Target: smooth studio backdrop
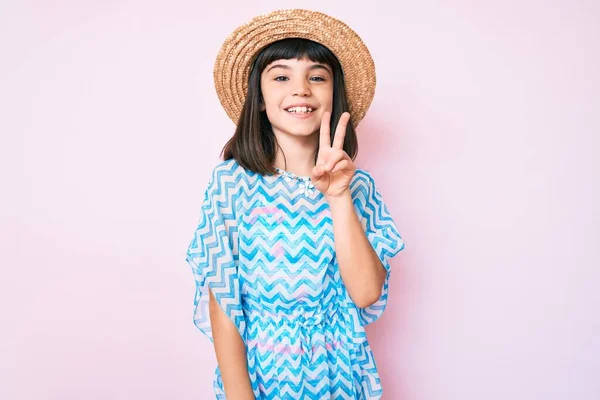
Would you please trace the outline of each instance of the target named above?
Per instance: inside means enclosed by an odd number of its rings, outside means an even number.
[[[360,154],[356,163],[372,173],[407,245],[394,261],[389,305],[382,319],[368,329],[382,378],[386,400],[595,400],[600,398],[599,228],[598,193],[600,110],[599,3],[591,1],[351,1],[309,2],[72,1],[4,1],[0,6],[1,262],[0,398],[8,400],[211,399],[215,358],[211,343],[192,323],[194,280],[184,254],[194,231],[204,190],[219,152],[235,128],[219,104],[213,87],[212,68],[220,44],[233,29],[258,14],[281,8],[310,8],[329,13],[352,26],[370,48],[378,70],[374,103],[359,127]]]

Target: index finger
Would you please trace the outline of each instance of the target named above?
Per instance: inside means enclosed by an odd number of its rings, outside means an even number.
[[[320,148],[326,148],[331,147],[330,136],[330,122],[331,112],[327,111],[323,113],[321,122],[320,135]]]

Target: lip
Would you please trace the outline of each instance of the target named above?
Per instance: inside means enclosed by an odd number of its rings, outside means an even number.
[[[313,105],[309,103],[298,103],[296,104],[290,105],[284,108],[284,109],[288,109],[294,107],[303,107],[312,108],[313,110],[317,108]]]

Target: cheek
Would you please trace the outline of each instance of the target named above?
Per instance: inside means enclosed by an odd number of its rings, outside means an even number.
[[[331,106],[333,103],[333,92],[332,88],[323,88],[323,90],[319,91],[318,96],[320,102],[322,106]]]
[[[266,88],[266,90],[263,90],[262,95],[264,103],[266,104],[268,108],[277,107],[280,102],[280,97],[278,93],[272,89]]]
[[[265,99],[264,107],[264,111],[268,114],[266,116],[273,117],[277,114],[279,110],[279,106],[276,101],[268,97],[263,99]]]

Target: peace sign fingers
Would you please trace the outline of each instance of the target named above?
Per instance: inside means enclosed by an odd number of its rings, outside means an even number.
[[[322,116],[319,141],[319,148],[317,158],[317,165],[313,168],[312,175],[312,181],[315,187],[327,197],[338,197],[349,193],[349,185],[356,168],[351,158],[343,149],[347,126],[350,120],[350,113],[346,112],[342,113],[337,124],[333,140],[333,147],[331,144],[331,138],[330,129],[332,112],[326,111]]]
[[[331,145],[330,132],[330,126],[331,112],[328,111],[323,113],[320,130],[320,148],[334,148],[343,149],[343,145],[346,133],[347,126],[350,119],[350,115],[348,112],[344,112],[341,116],[338,122],[336,129],[333,146]]]

